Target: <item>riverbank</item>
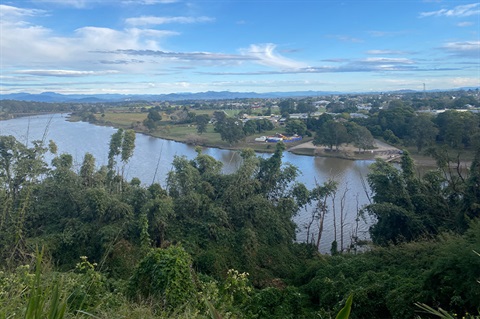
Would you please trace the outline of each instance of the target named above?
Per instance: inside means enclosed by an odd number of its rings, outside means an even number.
[[[260,153],[272,153],[275,149],[275,143],[259,142],[254,140],[256,136],[249,136],[232,145],[222,140],[217,132],[215,132],[213,126],[209,125],[206,132],[202,134],[198,134],[195,125],[183,124],[164,123],[156,130],[152,132],[147,131],[136,125],[143,120],[144,114],[137,118],[133,118],[124,114],[118,113],[112,114],[106,113],[105,118],[99,118],[94,122],[90,122],[91,124],[118,128],[133,129],[138,133],[157,138],[193,145],[204,147],[231,150],[240,150],[248,148]],[[337,149],[330,149],[323,146],[316,146],[312,144],[313,137],[307,137],[302,140],[289,143],[285,143],[287,151],[297,155],[333,158],[352,160],[369,160],[382,159],[391,162],[399,162],[402,153],[402,149],[386,143],[377,139],[375,141],[375,148],[371,150],[360,151],[354,146],[350,144],[343,144]],[[420,154],[411,149],[410,154],[417,166],[434,168],[438,166],[434,158]],[[472,162],[468,155],[460,160],[460,165],[463,168],[468,168]],[[275,135],[277,128],[269,132],[262,133],[262,135]],[[80,121],[81,119],[74,116],[70,116],[69,121]]]
[[[375,140],[375,148],[371,150],[362,151],[350,144],[343,144],[337,149],[331,149],[321,146],[316,146],[310,141],[292,147],[287,150],[293,153],[300,155],[306,155],[326,157],[332,157],[355,160],[360,160],[375,159],[379,158],[388,161],[394,161],[399,159],[402,151],[399,149],[393,146],[378,140]]]

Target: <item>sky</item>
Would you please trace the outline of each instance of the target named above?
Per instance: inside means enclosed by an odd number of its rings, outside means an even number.
[[[480,86],[480,2],[456,0],[369,0],[342,1],[337,0],[80,0],[0,0],[0,94],[55,92],[65,94],[155,94],[215,91],[248,92],[334,91],[339,92],[372,92],[410,89],[419,90],[448,89]]]

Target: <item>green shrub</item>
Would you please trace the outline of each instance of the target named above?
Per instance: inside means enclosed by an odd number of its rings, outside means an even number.
[[[165,309],[172,309],[183,305],[190,301],[194,300],[196,290],[194,284],[191,267],[191,257],[182,247],[176,246],[171,246],[164,249],[155,249],[150,251],[137,267],[129,283],[128,292],[129,297],[135,299],[150,299],[159,306]]]

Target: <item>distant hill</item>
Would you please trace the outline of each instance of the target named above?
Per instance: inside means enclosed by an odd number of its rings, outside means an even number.
[[[142,101],[170,101],[193,100],[221,100],[232,99],[255,98],[276,98],[321,96],[345,94],[361,94],[363,92],[351,93],[328,91],[303,91],[258,93],[254,92],[206,91],[208,92],[191,93],[187,92],[183,93],[176,93],[153,95],[144,95],[140,94],[136,95],[108,94],[94,94],[90,95],[82,94],[74,94],[68,95],[51,92],[44,92],[40,94],[21,93],[7,94],[0,94],[0,100],[14,100],[43,102],[54,102],[58,103],[63,102],[94,103],[107,102]],[[392,93],[409,93],[420,92],[414,90],[393,91]],[[460,88],[454,90],[474,90],[479,88],[470,87]],[[441,91],[439,90],[429,90],[429,92]],[[369,94],[375,93],[371,91]]]
[[[141,100],[146,101],[169,101],[192,100],[218,100],[231,99],[254,98],[272,98],[293,97],[322,96],[336,94],[340,94],[337,92],[315,91],[281,92],[260,93],[250,92],[237,92],[223,91],[219,92],[211,91],[196,93],[177,93],[153,95],[145,95],[99,94],[86,95],[78,94],[67,95],[50,92],[46,92],[39,94],[20,93],[8,94],[0,94],[0,100],[17,100],[43,102],[74,102],[85,103],[108,102],[137,101]]]

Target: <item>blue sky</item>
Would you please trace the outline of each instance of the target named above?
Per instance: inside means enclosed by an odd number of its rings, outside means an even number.
[[[480,3],[470,1],[412,0],[390,1],[262,0],[30,0],[14,1],[0,0],[0,93],[35,92],[51,91],[66,94],[120,93],[125,94],[156,94],[182,92],[227,91],[241,92],[316,91],[364,92],[409,89],[422,90],[424,82],[427,89],[451,89],[462,87],[480,86]]]

